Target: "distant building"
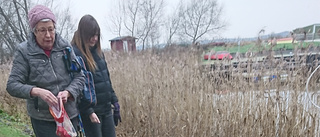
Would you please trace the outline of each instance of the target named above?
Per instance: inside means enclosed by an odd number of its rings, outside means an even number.
[[[293,31],[296,40],[311,40],[320,39],[320,24],[313,24],[311,25],[295,29]]]
[[[127,36],[123,36],[121,37],[117,37],[110,40],[109,39],[111,47],[111,48],[113,51],[117,51],[128,52],[136,51],[136,46],[135,39],[136,39],[135,37]]]

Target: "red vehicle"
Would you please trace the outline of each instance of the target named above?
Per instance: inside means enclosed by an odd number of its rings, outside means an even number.
[[[218,51],[218,52],[211,54],[211,55],[210,59],[213,60],[218,60],[216,59],[220,60],[227,59],[232,60],[233,58],[231,54],[227,51]],[[204,59],[207,60],[209,59],[210,53],[206,53],[204,56]]]
[[[210,59],[209,58],[210,53],[206,53],[204,56],[204,59],[206,60]],[[212,55],[213,55],[213,54],[212,53]]]

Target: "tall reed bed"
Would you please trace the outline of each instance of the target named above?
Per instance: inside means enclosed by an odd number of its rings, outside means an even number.
[[[199,57],[199,52],[195,50],[189,49],[172,48],[160,52],[156,51],[147,51],[139,53],[123,54],[118,54],[110,52],[106,54],[113,84],[120,101],[122,112],[123,121],[117,129],[119,136],[143,136],[147,137],[152,136],[183,136],[196,136],[194,137],[204,136],[315,136],[319,134],[319,118],[317,114],[319,110],[308,102],[307,98],[304,93],[305,82],[310,72],[307,67],[302,61],[295,70],[285,69],[290,63],[280,60],[267,60],[261,63],[249,62],[242,68],[235,68],[229,67],[226,72],[222,67],[217,67],[213,70],[211,66],[202,66]],[[261,80],[255,81],[253,77],[243,77],[243,71],[239,69],[245,70],[256,76],[263,76],[268,73],[278,76],[271,80]],[[287,80],[280,80],[280,73],[287,73]],[[317,85],[314,79],[313,88]],[[266,68],[267,64],[271,67],[267,70]],[[258,67],[253,69],[254,64]]]
[[[120,102],[122,121],[117,127],[117,136],[122,137],[161,137],[165,136],[170,137],[185,137],[232,136],[250,136],[254,137],[259,136],[316,136],[320,135],[318,110],[320,109],[310,103],[309,97],[317,104],[318,97],[314,94],[307,94],[305,91],[305,84],[308,77],[314,68],[308,66],[304,58],[296,57],[294,61],[284,61],[284,59],[270,59],[258,63],[253,61],[245,63],[240,63],[236,68],[232,67],[226,68],[225,64],[216,64],[215,67],[208,65],[202,65],[200,55],[203,52],[192,48],[187,48],[171,47],[161,51],[155,50],[149,50],[141,52],[125,53],[106,52],[105,55],[111,76],[112,84]],[[9,96],[5,91],[5,83],[9,70],[4,70],[0,77],[5,78],[1,83],[0,91],[1,95],[1,107],[10,112],[20,111],[24,113],[26,108],[16,107],[21,105],[17,100]],[[310,81],[309,91],[317,91],[319,87],[318,79],[319,73],[316,73]],[[275,77],[264,79],[265,75],[270,76],[275,75]],[[285,79],[281,79],[282,74],[287,74]],[[298,67],[290,69],[289,65]],[[14,107],[4,107],[8,105]],[[251,57],[252,60],[257,57]],[[8,101],[4,100],[6,97]]]

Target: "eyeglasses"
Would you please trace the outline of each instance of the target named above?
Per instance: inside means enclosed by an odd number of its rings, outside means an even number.
[[[37,29],[37,32],[42,35],[48,34],[46,33],[49,32],[49,34],[54,34],[55,32],[55,28],[50,28],[46,29]]]

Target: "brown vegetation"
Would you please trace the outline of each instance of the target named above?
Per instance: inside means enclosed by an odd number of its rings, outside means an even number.
[[[243,65],[243,68],[235,68],[231,67],[226,70],[221,67],[217,67],[213,69],[209,66],[202,66],[200,56],[201,51],[185,48],[171,47],[162,51],[146,51],[127,54],[110,52],[105,53],[111,75],[112,83],[120,102],[121,108],[122,122],[117,128],[117,133],[119,137],[162,137],[166,136],[171,137],[185,137],[193,136],[197,137],[218,136],[313,136],[319,135],[319,118],[317,114],[318,108],[308,102],[308,98],[304,94],[305,83],[313,68],[309,69],[302,59],[295,69],[284,69],[288,64],[282,60],[270,60],[264,62],[262,67],[252,67],[258,65],[254,63]],[[5,90],[6,81],[9,74],[10,65],[0,68],[0,76],[2,79],[0,85],[0,94],[1,108],[12,114],[18,114],[15,112],[21,112],[25,113],[23,101],[10,97]],[[319,73],[310,81],[309,90],[313,90],[319,88],[316,77]],[[263,76],[270,74],[270,71],[278,77],[268,80],[263,80]],[[286,79],[281,79],[280,76],[283,72],[287,74]],[[261,80],[255,81],[253,76],[260,76]],[[247,77],[243,74],[243,69],[246,69]],[[270,65],[269,69],[264,68]]]

